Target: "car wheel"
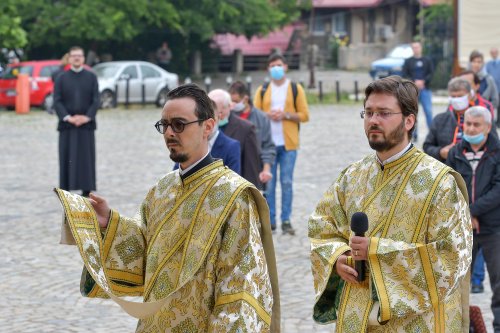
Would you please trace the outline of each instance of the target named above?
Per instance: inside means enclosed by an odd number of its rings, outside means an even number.
[[[100,106],[102,109],[106,109],[115,107],[115,97],[113,92],[109,90],[104,90],[100,95]]]
[[[156,102],[156,105],[159,107],[163,107],[165,104],[167,100],[167,95],[169,91],[170,90],[166,87],[162,89],[161,90],[158,94]]]
[[[54,108],[54,103],[53,94],[50,94],[46,95],[42,104],[42,108],[46,111],[50,113],[52,113]]]
[[[15,110],[15,106],[6,106],[6,109],[9,111],[14,111]]]

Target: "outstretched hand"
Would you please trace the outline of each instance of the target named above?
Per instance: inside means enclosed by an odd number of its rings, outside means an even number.
[[[109,220],[110,214],[110,209],[107,202],[104,198],[97,195],[93,193],[90,193],[89,200],[97,214],[98,222],[101,228],[106,228]]]

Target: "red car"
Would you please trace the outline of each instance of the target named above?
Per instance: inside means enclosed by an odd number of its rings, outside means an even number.
[[[30,105],[49,109],[52,105],[53,82],[52,81],[51,74],[59,69],[61,62],[60,60],[44,60],[42,61],[27,61],[9,65],[3,74],[0,78],[0,107],[5,107],[8,109],[15,109],[15,103],[17,75],[21,73],[30,75]]]

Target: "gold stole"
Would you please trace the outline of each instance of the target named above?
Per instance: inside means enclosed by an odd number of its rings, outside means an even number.
[[[124,309],[127,313],[136,318],[143,319],[152,315],[165,305],[170,295],[184,286],[193,276],[203,263],[216,235],[226,219],[232,205],[242,190],[252,185],[241,178],[232,178],[240,180],[232,191],[230,198],[226,203],[222,214],[216,219],[205,220],[200,212],[205,208],[203,202],[219,179],[232,171],[220,168],[222,169],[204,178],[201,182],[207,186],[197,206],[197,213],[193,218],[193,222],[178,241],[173,249],[167,253],[155,275],[159,273],[167,262],[169,258],[180,246],[184,246],[183,253],[183,261],[175,286],[167,296],[154,302],[133,302],[122,299],[115,294],[111,285],[115,283],[111,281],[105,265],[105,258],[103,241],[95,212],[87,198],[58,189],[55,190],[63,206],[65,215],[87,270],[98,285],[104,292]],[[193,232],[198,231],[202,228],[211,231],[202,235],[197,242],[193,243],[189,241]],[[176,204],[167,217],[163,220],[162,225],[167,221],[168,217],[177,212],[181,206],[183,200],[178,200],[179,204]],[[149,294],[154,283],[153,277],[145,290],[145,297]],[[156,236],[153,236],[148,250],[154,245]],[[214,163],[212,167],[207,167],[211,170],[219,166],[219,163]],[[156,235],[161,231],[161,226],[157,231]]]
[[[377,224],[371,223],[366,237],[386,238],[388,234],[396,208],[405,195],[404,191],[412,175],[419,164],[426,155],[414,148],[397,161],[391,163],[395,169],[385,180],[381,174],[377,177],[376,188],[365,201],[361,203],[361,207],[349,207],[348,217],[358,210],[367,213],[369,221],[374,221],[374,216],[381,217],[380,211],[381,207],[374,203],[386,186],[393,186],[395,195],[390,206],[384,209],[383,219]],[[372,291],[371,280],[357,285],[345,282],[338,311],[337,332],[363,332],[367,330],[369,317],[373,306]],[[414,243],[424,225],[424,219],[427,213],[431,201],[437,187],[442,178],[452,170],[445,166],[434,179],[432,186],[426,189],[425,200],[420,200],[421,207],[419,207],[420,215],[414,234],[405,241]],[[391,318],[391,314],[387,312],[389,302],[384,285],[382,276],[376,276],[372,274],[370,277],[377,281],[377,287],[385,290],[377,290],[379,301],[381,306],[378,320],[383,323]],[[436,318],[436,322],[440,320],[444,323],[444,318]]]

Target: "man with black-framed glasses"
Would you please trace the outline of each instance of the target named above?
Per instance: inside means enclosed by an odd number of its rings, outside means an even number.
[[[279,332],[279,297],[273,245],[269,221],[269,213],[265,200],[256,188],[233,171],[224,166],[221,160],[214,160],[209,153],[208,140],[216,123],[214,117],[214,104],[203,90],[193,84],[187,84],[170,91],[160,119],[154,126],[162,134],[173,161],[179,163],[179,169],[166,174],[147,194],[136,217],[128,218],[109,208],[105,199],[92,193],[88,201],[79,196],[56,190],[64,206],[66,219],[82,255],[85,265],[81,286],[83,295],[89,297],[111,297],[130,314],[140,319],[136,332],[183,332],[187,331],[216,332],[240,331]],[[147,303],[132,303],[117,297],[124,295],[141,295]]]
[[[311,242],[311,258],[316,298],[313,310],[313,320],[323,324],[336,322],[336,332],[468,332],[468,273],[471,261],[472,235],[465,183],[458,173],[414,147],[411,141],[418,113],[418,88],[414,83],[397,76],[391,76],[370,83],[365,91],[364,111],[360,112],[368,142],[374,152],[343,170],[319,203],[309,221],[309,235]]]

